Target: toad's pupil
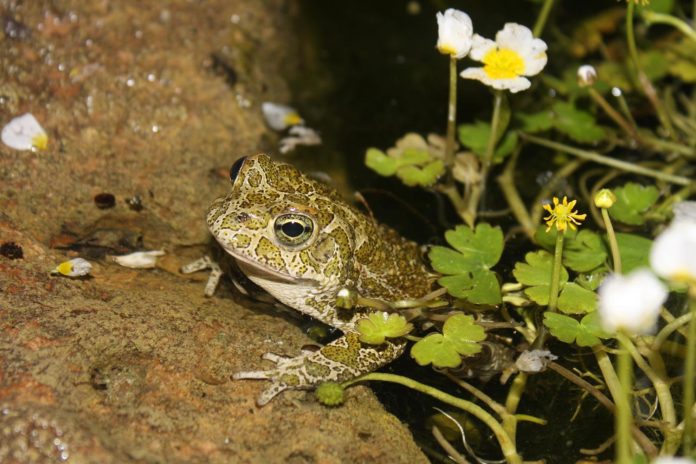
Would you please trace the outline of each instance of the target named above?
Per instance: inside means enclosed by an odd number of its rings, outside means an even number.
[[[289,237],[295,238],[301,235],[305,229],[304,225],[299,222],[291,221],[283,224],[282,227],[282,231]]]
[[[240,158],[234,162],[230,169],[230,180],[234,183],[242,166],[243,166],[244,162],[246,159],[246,157],[241,157],[243,158]]]

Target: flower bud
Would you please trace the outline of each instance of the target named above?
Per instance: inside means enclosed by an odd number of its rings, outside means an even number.
[[[597,76],[597,71],[593,66],[589,65],[583,65],[578,68],[577,72],[578,84],[582,87],[592,86],[596,82]]]
[[[604,188],[597,192],[594,198],[594,202],[596,207],[600,208],[605,209],[611,208],[617,200],[616,196],[610,189]]]
[[[471,48],[473,40],[473,26],[470,18],[465,12],[449,8],[444,13],[438,12],[436,16],[438,25],[438,35],[437,48],[441,53],[450,55],[457,59],[464,58],[469,52]]]

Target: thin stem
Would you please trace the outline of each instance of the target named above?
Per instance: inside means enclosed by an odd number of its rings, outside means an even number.
[[[617,367],[619,380],[622,390],[622,394],[617,398],[615,398],[616,410],[615,422],[616,438],[616,457],[615,462],[618,464],[632,464],[631,443],[631,437],[630,432],[632,425],[632,413],[631,409],[632,387],[632,361],[631,356],[626,347],[622,347],[617,357]]]
[[[454,162],[455,129],[456,125],[456,113],[457,91],[457,69],[456,65],[457,61],[453,55],[450,55],[449,78],[449,98],[448,105],[447,128],[445,151],[445,164],[447,171],[447,183],[451,185],[453,183],[452,170]]]
[[[664,343],[671,334],[682,326],[690,322],[694,313],[690,312],[671,321],[661,329],[655,337],[652,343],[652,349],[655,351],[659,351]]]
[[[533,240],[536,228],[524,204],[515,185],[514,176],[519,150],[515,150],[501,175],[497,177],[497,181],[502,191],[513,214],[530,240]]]
[[[616,168],[620,170],[658,179],[674,184],[686,186],[693,182],[690,178],[665,173],[628,162],[605,156],[598,153],[580,149],[546,139],[522,133],[521,137],[533,143],[576,156],[580,158]]]
[[[464,400],[448,394],[437,389],[413,380],[409,378],[393,374],[379,373],[373,372],[343,383],[344,388],[359,382],[374,380],[396,383],[431,396],[443,402],[456,407],[474,416],[488,426],[496,437],[502,450],[504,457],[509,464],[522,464],[522,460],[517,451],[514,443],[500,424],[489,413],[479,406],[469,401]]]
[[[550,287],[548,311],[552,312],[556,311],[560,281],[561,268],[563,251],[564,235],[564,231],[557,230],[556,240],[554,254],[554,258],[552,276]]]
[[[503,95],[502,91],[496,90],[494,93],[494,98],[493,111],[491,119],[491,127],[486,151],[481,170],[481,174],[479,183],[472,185],[469,197],[465,200],[467,204],[465,214],[462,216],[467,224],[472,227],[476,220],[478,210],[486,188],[487,179],[494,155],[501,110]]]
[[[683,412],[684,416],[683,447],[683,454],[686,456],[691,456],[693,451],[693,438],[694,430],[693,417],[694,395],[696,368],[696,287],[693,283],[689,290],[691,319],[689,322],[687,340],[687,352],[685,362],[683,386]]]
[[[550,362],[548,367],[556,372],[579,387],[585,390],[593,396],[614,415],[615,413],[615,404],[598,389],[582,378],[573,372],[554,362]],[[647,436],[635,424],[632,428],[632,433],[634,438],[648,456],[653,457],[659,453],[657,449]]]
[[[600,93],[592,87],[588,87],[588,92],[590,96],[617,125],[630,137],[638,143],[642,143],[639,135],[634,127],[620,113],[616,111]]]
[[[601,212],[602,216],[607,232],[607,236],[609,243],[612,256],[613,267],[615,273],[620,274],[622,273],[622,267],[621,258],[619,250],[618,244],[612,223],[606,208],[601,208]]]
[[[507,433],[514,442],[516,438],[516,427],[518,420],[516,416],[517,409],[526,385],[527,378],[528,378],[527,374],[523,372],[519,372],[515,378],[508,392],[505,404],[505,407],[508,414],[503,417],[503,426]]]
[[[549,14],[554,3],[554,0],[545,0],[541,10],[540,11],[533,28],[533,33],[534,37],[540,37],[542,33],[548,18]]]
[[[668,14],[659,13],[646,8],[641,11],[641,14],[643,18],[648,25],[657,24],[665,24],[673,26],[692,40],[696,41],[696,31],[686,22],[678,18]]]
[[[656,92],[647,76],[643,71],[639,61],[638,53],[635,40],[634,27],[634,19],[635,3],[629,0],[626,15],[626,31],[629,54],[640,85],[643,91],[655,110],[662,126],[672,139],[674,131],[669,118]]]

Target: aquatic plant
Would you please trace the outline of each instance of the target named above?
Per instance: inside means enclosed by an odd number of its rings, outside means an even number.
[[[432,396],[477,418],[493,432],[507,463],[523,462],[515,444],[520,420],[542,425],[545,419],[518,413],[530,376],[548,369],[576,385],[615,415],[614,447],[615,462],[680,462],[676,455],[695,457],[694,436],[696,356],[696,217],[693,204],[683,202],[696,193],[696,183],[692,180],[696,150],[696,59],[696,33],[685,14],[685,1],[630,1],[583,20],[574,30],[561,32],[560,45],[549,50],[541,36],[553,10],[554,0],[544,0],[533,28],[507,22],[492,41],[477,34],[469,14],[451,9],[436,15],[439,33],[436,49],[450,58],[448,114],[445,136],[408,134],[389,149],[368,148],[364,163],[381,176],[395,176],[406,185],[427,188],[446,197],[462,222],[443,234],[446,244],[431,246],[427,255],[442,287],[419,300],[390,302],[368,300],[356,294],[342,295],[346,307],[369,306],[386,312],[379,320],[365,319],[360,329],[366,341],[382,342],[385,336],[403,336],[415,342],[409,352],[419,365],[431,365],[470,397],[459,397],[400,375],[372,373],[343,385],[369,380],[398,383]],[[489,122],[477,120],[456,125],[458,76],[479,81],[491,88],[493,103]],[[534,196],[517,190],[518,162],[526,156],[547,156],[555,171]],[[475,359],[485,353],[509,386],[504,402],[497,402],[467,379],[476,376]],[[516,225],[508,230],[481,219],[494,217],[492,173]],[[518,229],[528,238],[524,258],[506,270],[509,238]],[[433,426],[434,437],[457,462],[465,462],[463,452],[480,459],[462,435],[464,450],[458,450]],[[585,351],[596,363],[573,371],[560,353]],[[645,40],[645,34],[655,24],[666,26],[657,40]],[[484,64],[457,72],[458,63],[468,58]],[[656,407],[646,413],[634,404],[654,399]],[[387,326],[396,313],[400,329],[389,335]],[[453,422],[464,433],[455,416],[442,412],[445,422]],[[523,90],[534,94],[534,98],[509,97]],[[607,41],[624,53],[608,52]],[[546,71],[547,62],[555,62],[554,70]],[[643,379],[640,387],[633,378],[638,374]],[[518,354],[517,361],[500,361]]]

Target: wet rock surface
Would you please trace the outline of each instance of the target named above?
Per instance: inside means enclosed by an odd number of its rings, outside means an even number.
[[[307,392],[289,392],[260,410],[254,403],[263,383],[229,380],[233,372],[262,365],[260,355],[266,351],[293,354],[309,341],[297,325],[270,310],[239,305],[232,287],[223,288],[214,298],[203,298],[204,275],[182,276],[177,268],[212,249],[202,217],[210,201],[228,190],[227,167],[238,155],[271,149],[271,139],[258,110],[261,101],[289,99],[283,75],[293,70],[290,62],[292,1],[213,0],[203,3],[180,1],[20,1],[0,0],[0,118],[2,123],[30,111],[49,134],[48,149],[39,152],[17,151],[0,144],[0,242],[18,247],[22,254],[0,255],[0,462],[426,462],[405,427],[384,411],[366,387],[350,388],[345,406],[331,410],[320,405]],[[127,269],[107,258],[138,249],[164,249],[167,253],[153,270]],[[90,277],[72,278],[48,274],[58,263],[79,256],[94,263]],[[94,197],[109,192],[109,208],[100,208]]]

